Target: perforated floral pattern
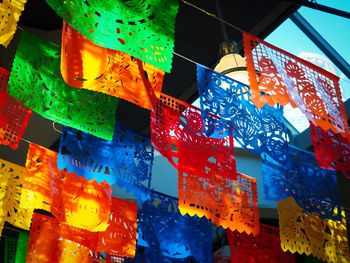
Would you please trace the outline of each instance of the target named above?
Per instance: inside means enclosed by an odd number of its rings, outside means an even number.
[[[19,207],[19,203],[21,194],[24,167],[19,166],[1,159],[0,160],[0,236],[4,222],[6,221],[17,227],[27,230],[29,230],[33,213],[33,209],[23,209]]]
[[[315,213],[308,213],[303,211],[297,204],[292,197],[286,199],[278,202],[280,235],[282,249],[286,251],[288,250],[293,253],[297,252],[301,254],[304,253],[308,255],[312,254],[313,256],[329,262],[347,262],[350,258],[347,234],[346,220],[344,211],[342,211],[342,221],[337,221],[322,219]]]
[[[16,263],[22,263],[26,262],[26,258],[28,245],[29,237],[29,233],[25,231],[21,231],[19,234],[17,243],[16,252]]]
[[[233,136],[227,136],[221,139],[209,138],[202,133],[204,125],[198,108],[164,94],[162,93],[155,112],[151,112],[151,138],[153,146],[174,166],[180,171],[203,177],[210,177],[214,174],[219,173],[224,175],[229,178],[236,178],[236,166],[234,152]]]
[[[152,197],[140,206],[138,221],[138,246],[145,246],[148,253],[146,262],[162,262],[162,259],[170,258],[170,263],[178,259],[183,259],[191,256],[199,262],[211,262],[212,253],[211,244],[211,227],[209,221],[195,217],[183,216],[179,213],[177,200],[168,196],[163,195],[159,193],[152,192]]]
[[[0,45],[7,47],[11,41],[15,32],[16,32],[17,26],[17,22],[18,22],[27,0],[2,0],[0,3]]]
[[[6,69],[0,68],[0,143],[6,145],[10,146],[12,149],[16,149],[25,131],[31,115],[32,111],[24,106],[17,100],[11,97],[7,92],[8,79],[10,74]]]
[[[288,152],[288,160],[287,164],[280,164],[275,162],[267,155],[262,156],[265,199],[277,201],[293,196],[298,205],[309,212],[316,212],[322,217],[337,220],[341,220],[341,208],[338,193],[336,172],[319,168],[314,154],[293,147],[289,147]]]
[[[94,180],[88,181],[83,177],[79,177],[74,173],[69,173],[65,170],[59,171],[57,167],[57,153],[34,144],[30,144],[27,157],[26,168],[24,172],[23,187],[21,199],[21,207],[41,209],[51,212],[57,218],[69,225],[91,231],[104,231],[107,227],[110,214],[111,204],[111,195],[112,191],[111,186],[104,182],[99,184]]]
[[[105,231],[97,232],[93,232],[83,229],[73,227],[57,219],[39,214],[35,214],[33,221],[32,230],[41,232],[40,229],[53,228],[53,235],[56,240],[65,240],[73,242],[68,244],[68,248],[76,249],[74,244],[78,244],[94,252],[90,256],[97,258],[97,254],[101,252],[108,254],[111,257],[127,257],[131,258],[135,256],[136,238],[137,204],[117,198],[112,198],[112,207],[107,229]],[[65,253],[71,253],[71,249],[64,248],[55,248],[62,250],[60,255],[68,255]],[[34,228],[38,226],[38,231]],[[47,255],[51,255],[49,251]],[[33,233],[36,235],[39,233]],[[46,252],[45,248],[43,251]]]
[[[272,158],[280,162],[286,162],[287,138],[287,128],[280,120],[283,114],[283,109],[279,106],[276,108],[265,106],[261,108],[256,107],[250,98],[249,87],[241,83],[202,66],[197,65],[197,78],[200,96],[201,113],[204,123],[204,130],[207,136],[211,137],[218,138],[233,134],[235,139],[244,148],[254,153],[267,153]],[[220,117],[220,119],[211,117],[213,115]]]
[[[350,178],[350,141],[343,137],[331,131],[325,131],[317,127],[310,123],[311,136],[317,160],[319,166],[325,169],[329,169],[341,171],[349,180]]]
[[[100,252],[107,252],[110,256],[127,257],[131,258],[135,256],[136,246],[136,232],[137,210],[137,204],[132,202],[117,198],[112,198],[112,204],[111,213],[106,231],[98,233],[98,240],[97,245],[95,251]]]
[[[143,137],[132,131],[120,123],[116,124],[114,139],[111,141],[106,141],[80,131],[64,127],[60,142],[58,158],[58,169],[68,169],[69,172],[75,172],[80,176],[84,176],[89,180],[94,179],[99,182],[106,181],[110,184],[117,182],[119,186],[124,187],[129,191],[142,200],[146,200],[149,196],[152,173],[152,168],[154,151],[149,139]]]
[[[11,236],[6,236],[6,235],[0,239],[2,239],[2,244],[4,244],[3,248],[2,249],[2,254],[4,262],[8,263],[9,262],[15,262],[17,238],[15,238]]]
[[[9,84],[9,94],[19,100],[26,106],[46,118],[77,129],[87,132],[104,139],[111,140],[113,135],[115,123],[115,115],[118,99],[114,97],[101,93],[71,87],[64,83],[59,69],[60,61],[60,48],[54,44],[46,41],[30,33],[23,31],[12,68]]]
[[[150,102],[152,95],[159,98],[162,87],[165,72],[143,61],[141,70],[138,64],[138,59],[120,51],[108,49],[98,46],[91,42],[85,37],[75,30],[64,21],[62,33],[61,68],[62,75],[67,84],[76,87],[80,87],[118,97],[126,100],[139,106],[147,109],[151,109]]]
[[[244,45],[250,84],[252,95],[252,99],[259,108],[266,103],[270,105],[274,105],[278,103],[285,105],[289,103],[294,106],[298,106],[310,121],[324,130],[331,130],[336,133],[339,133],[346,137],[349,136],[349,132],[345,110],[338,82],[339,78],[317,66],[295,56],[247,33],[244,33]]]
[[[112,1],[92,0],[85,1],[75,0],[67,2],[63,2],[59,0],[47,0],[47,3],[66,21],[82,34],[97,45],[121,51],[129,54],[168,72],[170,72],[174,46],[175,19],[178,9],[178,0],[169,0],[166,3],[160,0],[125,0]]]
[[[228,179],[218,174],[214,175],[210,178],[201,178],[189,174],[179,173],[178,185],[179,199],[179,208],[182,215],[188,214],[192,216],[196,215],[200,217],[204,216],[217,225],[241,232],[246,232],[249,234],[257,235],[259,231],[259,212],[257,204],[257,195],[256,180],[243,174],[237,173],[237,180]]]
[[[60,237],[60,225],[59,221],[53,218],[39,214],[34,214],[33,221],[30,232],[26,262],[30,262],[51,263],[55,262],[60,263],[91,263],[91,257],[88,248],[82,245],[64,238]]]
[[[256,236],[249,235],[245,233],[239,233],[235,231],[226,230],[226,235],[230,245],[231,255],[231,262],[240,263],[260,262],[279,263],[291,263],[295,262],[295,257],[290,252],[286,252],[282,251],[280,241],[279,232],[279,228],[263,224],[261,224],[259,234]]]

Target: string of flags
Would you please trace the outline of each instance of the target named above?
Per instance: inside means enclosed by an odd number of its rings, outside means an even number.
[[[0,234],[7,222],[22,230],[16,240],[5,236],[5,256],[22,262],[212,262],[212,225],[224,228],[230,246],[232,262],[296,262],[293,253],[302,253],[332,262],[345,262],[350,258],[345,213],[338,196],[337,173],[350,177],[350,138],[345,109],[338,82],[338,77],[251,34],[243,32],[244,48],[249,76],[249,86],[197,63],[197,79],[199,92],[200,108],[162,93],[164,74],[170,73],[174,46],[175,22],[179,7],[177,0],[169,0],[166,5],[159,0],[126,1],[75,1],[47,0],[47,4],[64,19],[63,23],[61,47],[23,30],[10,72],[0,67],[0,143],[16,150],[33,112],[63,125],[58,153],[30,142],[25,167],[0,159]],[[261,157],[265,199],[278,202],[279,228],[259,223],[257,180],[254,174],[248,175],[237,172],[234,145],[237,141],[246,150]],[[283,107],[288,104],[301,110],[310,122],[310,129],[315,155],[289,145],[288,130],[283,121]],[[154,149],[162,155],[178,170],[178,199],[153,191],[151,187]],[[119,98],[150,110],[150,138],[146,138],[115,120]],[[0,5],[0,44],[6,47],[10,44],[26,1],[4,1]],[[136,200],[124,200],[111,195],[114,183],[135,195]]]

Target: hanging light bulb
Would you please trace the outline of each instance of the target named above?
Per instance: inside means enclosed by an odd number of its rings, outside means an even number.
[[[236,42],[232,41],[226,41],[221,43],[220,47],[219,56],[219,61],[214,70],[229,77],[233,79],[241,82],[248,85],[248,74],[245,59],[240,55],[238,51]]]

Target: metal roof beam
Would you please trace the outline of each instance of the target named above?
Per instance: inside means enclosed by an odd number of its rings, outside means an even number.
[[[347,62],[322,36],[302,15],[298,12],[296,12],[289,17],[294,23],[312,42],[331,60],[346,76],[346,77],[350,79],[350,66]]]

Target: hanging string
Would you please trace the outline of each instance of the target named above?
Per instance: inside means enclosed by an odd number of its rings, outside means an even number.
[[[175,52],[173,52],[173,54],[179,57],[192,63],[196,65],[201,65],[201,64],[187,57],[182,55]]]
[[[55,127],[56,122],[53,122],[52,125],[53,130],[57,132],[58,133],[63,134],[61,130],[60,132],[60,130],[56,128],[56,125]],[[28,143],[29,144],[34,143],[32,142],[31,141],[24,138],[20,138],[20,140],[21,140]]]
[[[185,0],[181,0],[183,3],[194,8],[195,9],[204,13],[209,16],[214,18],[219,21],[237,30],[241,32],[243,32],[244,31],[240,28],[222,19],[218,17],[214,14],[207,11],[193,4],[188,2]]]
[[[181,0],[183,3],[188,5],[210,16],[233,28],[242,32],[244,32],[243,30],[236,26],[216,16],[216,15],[209,12],[193,4],[188,2],[185,0]],[[195,61],[187,57],[176,52],[173,52],[173,54],[186,60],[196,65],[200,65],[204,66],[202,64]],[[349,83],[350,83],[350,80],[343,78],[338,76],[340,80],[343,80]],[[18,26],[17,27],[17,28],[23,31],[24,30],[22,27]],[[54,130],[62,134],[62,132],[61,132],[54,127]],[[57,46],[58,46],[55,42],[54,44]]]
[[[209,16],[214,18],[219,21],[241,32],[245,32],[242,29],[224,20],[219,17],[218,17],[214,14],[207,11],[197,6],[196,5],[186,1],[187,0],[182,0],[180,1],[187,5],[192,7],[197,10]],[[196,64],[200,64],[195,62],[190,59],[178,54],[175,54],[182,57],[187,60]],[[340,79],[350,83],[350,80],[346,78],[347,79],[338,76],[339,78]]]
[[[52,123],[53,130],[61,134],[63,134],[62,131],[58,130],[55,125],[57,123],[55,122]]]
[[[23,138],[19,139],[21,140],[28,143],[29,144],[33,143],[32,142]]]

